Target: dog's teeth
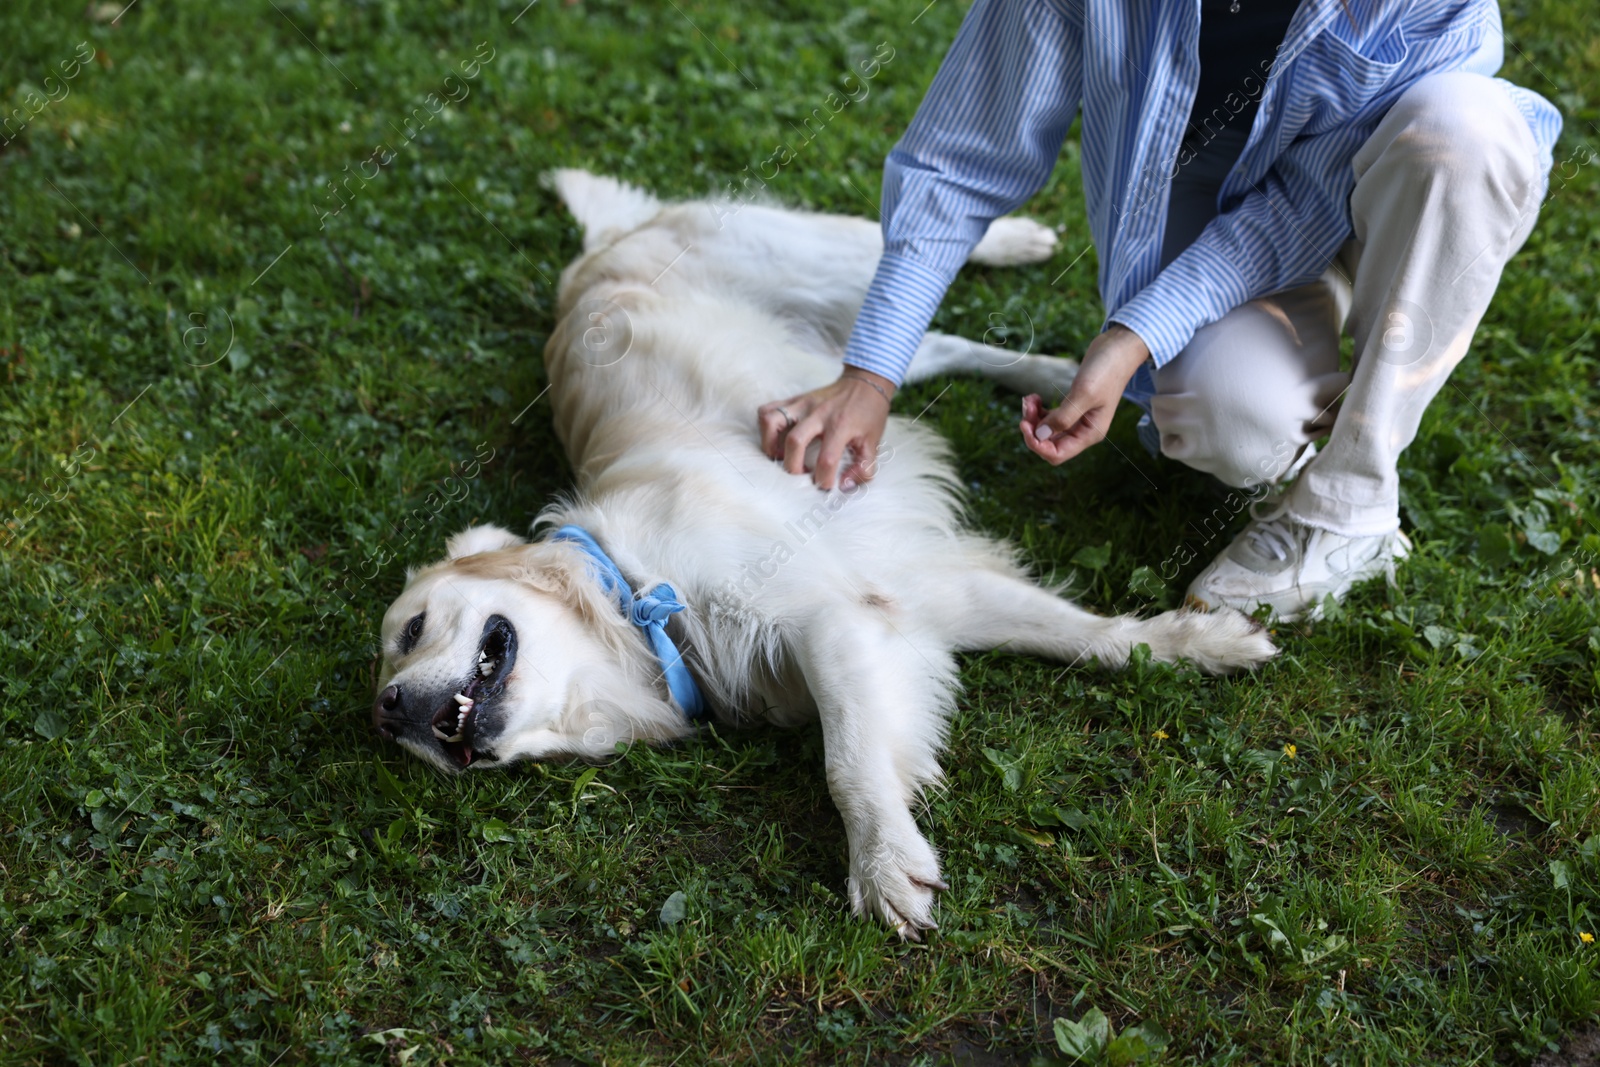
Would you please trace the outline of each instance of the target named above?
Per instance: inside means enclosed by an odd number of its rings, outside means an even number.
[[[453,740],[450,736],[445,734],[443,730],[436,725],[431,727],[433,733],[439,740],[447,742]]]
[[[478,660],[480,663],[486,660],[487,658],[486,652],[480,650],[478,657]]]
[[[478,668],[480,675],[486,677],[490,675],[493,671],[495,666],[494,662],[480,662]]]
[[[473,699],[460,693],[454,695],[455,702],[464,707],[470,707],[473,703]]]

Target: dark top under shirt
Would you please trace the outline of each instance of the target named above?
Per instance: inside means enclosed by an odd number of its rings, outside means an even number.
[[[1248,133],[1278,47],[1282,42],[1298,4],[1297,0],[1201,0],[1201,25],[1198,44],[1199,82],[1184,141],[1197,149],[1220,128],[1238,128]]]
[[[1199,83],[1183,140],[1185,162],[1173,178],[1169,199],[1161,262],[1162,268],[1193,242],[1216,213],[1216,199],[1221,185],[1244,148],[1272,62],[1298,5],[1298,0],[1237,0],[1239,11],[1230,10],[1235,0],[1201,0],[1201,26],[1198,44],[1200,70]]]

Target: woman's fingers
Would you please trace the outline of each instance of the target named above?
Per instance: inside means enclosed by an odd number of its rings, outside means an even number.
[[[1053,465],[1058,465],[1077,455],[1104,438],[1110,419],[1110,408],[1105,405],[1092,403],[1086,410],[1082,401],[1070,397],[1058,408],[1046,412],[1037,397],[1030,396],[1024,400],[1023,417],[1019,425],[1026,447]]]
[[[770,458],[774,457],[777,444],[786,425],[786,421],[776,413],[776,403],[761,405],[757,412],[759,433],[763,452]]]
[[[1049,410],[1045,408],[1041,398],[1036,394],[1025,397],[1023,403],[1023,414],[1019,426],[1025,445],[1033,452],[1054,465],[1061,463],[1068,457],[1061,453],[1067,436],[1060,428],[1061,421],[1061,409]]]
[[[781,458],[785,471],[791,474],[801,474],[806,472],[805,455],[813,440],[823,435],[825,427],[821,419],[814,415],[808,415],[790,427],[784,436],[781,451]]]
[[[852,375],[843,375],[837,382],[780,403],[768,403],[757,410],[763,450],[769,457],[782,462],[786,471],[794,475],[812,471],[814,484],[827,491],[846,479],[857,485],[873,477],[877,443],[881,440],[888,412],[881,387]],[[848,464],[844,462],[847,452],[854,456]]]
[[[825,436],[823,446],[819,452],[813,473],[813,480],[819,489],[828,490],[834,488],[838,480],[838,470],[846,448],[835,438],[831,440]]]
[[[850,449],[853,454],[853,461],[841,476],[839,484],[842,490],[849,491],[868,482],[876,475],[878,467],[885,457],[880,447],[881,442],[876,438],[864,438],[851,444]]]
[[[1063,462],[1074,457],[1105,438],[1110,422],[1110,409],[1098,408],[1087,413],[1064,432],[1054,437],[1050,443],[1056,446],[1057,463]]]
[[[826,435],[816,460],[813,472],[814,483],[821,489],[828,490],[836,487],[850,489],[871,479],[876,471],[877,435],[869,437],[866,433],[852,433],[851,428],[840,426],[838,432]]]
[[[762,405],[758,410],[758,423],[763,451],[770,459],[779,460],[783,458],[784,437],[796,423],[798,418],[811,410],[808,397],[801,396]]]
[[[1063,452],[1063,447],[1066,440],[1065,436],[1047,440],[1040,440],[1030,428],[1024,427],[1023,434],[1025,445],[1034,453],[1054,465],[1058,465],[1068,457]]]
[[[1074,457],[1105,438],[1120,399],[1137,368],[1150,356],[1149,349],[1136,333],[1117,323],[1091,341],[1069,393],[1057,409],[1047,412],[1038,396],[1025,398],[1019,429],[1028,448],[1054,465]]]
[[[1021,424],[1027,436],[1031,438],[1045,412],[1040,394],[1029,394],[1022,399],[1022,419]]]

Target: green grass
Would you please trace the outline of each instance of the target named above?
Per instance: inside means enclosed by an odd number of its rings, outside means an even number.
[[[83,5],[21,0],[1,13],[0,95],[15,108],[86,41],[98,53],[0,154],[0,1007],[0,1063],[1019,1062],[1053,1051],[1052,1021],[1103,1011],[1118,1031],[1146,1021],[1171,1033],[1166,1063],[1523,1063],[1596,1020],[1600,921],[1600,661],[1596,313],[1598,37],[1580,0],[1530,0],[1507,7],[1509,76],[1551,95],[1569,115],[1561,180],[1463,364],[1404,460],[1406,520],[1419,545],[1396,590],[1368,586],[1324,624],[1278,632],[1284,655],[1254,677],[1215,681],[1147,663],[1116,676],[999,656],[969,658],[942,790],[923,815],[948,872],[939,935],[913,946],[847,915],[841,827],[825,791],[818,732],[723,731],[668,751],[634,750],[603,767],[535,766],[449,781],[375,741],[367,722],[377,621],[404,574],[471,520],[522,525],[570,476],[550,431],[540,361],[558,270],[579,248],[572,224],[536,179],[550,165],[581,164],[675,195],[704,195],[770,156],[850,69],[887,41],[895,58],[769,185],[787,203],[870,215],[882,157],[911,113],[961,15],[961,5],[690,2],[667,5],[501,3],[141,1],[115,25],[86,18]],[[1105,445],[1058,472],[1029,457],[1014,433],[1016,399],[976,381],[908,389],[896,408],[925,415],[954,440],[977,522],[1018,541],[1098,610],[1168,605],[1213,551],[1196,520],[1220,506],[1202,479],[1137,451],[1127,411]],[[965,274],[939,324],[975,337],[1003,321],[1047,352],[1080,352],[1099,316],[1073,149],[1031,211],[1068,227],[1059,256],[1033,270]],[[406,139],[405,117],[484,41],[494,50],[463,100]],[[396,156],[319,229],[329,181],[355,172],[381,140]],[[1169,583],[1153,572],[1187,544],[1194,557]],[[665,928],[659,910],[679,891],[686,917]]]

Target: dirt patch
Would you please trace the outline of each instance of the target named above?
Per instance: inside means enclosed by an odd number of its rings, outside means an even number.
[[[1547,1052],[1534,1060],[1530,1067],[1600,1067],[1600,1029],[1590,1028],[1573,1035],[1558,1052]]]

